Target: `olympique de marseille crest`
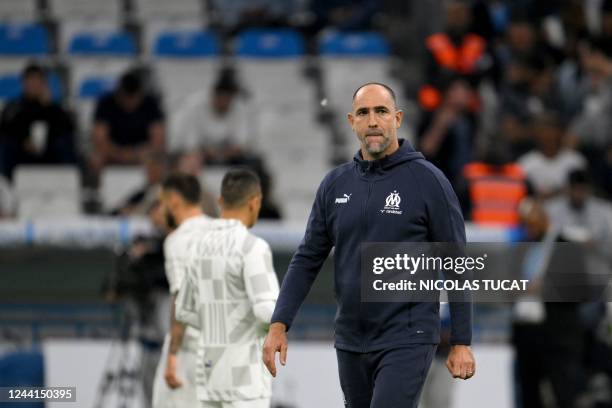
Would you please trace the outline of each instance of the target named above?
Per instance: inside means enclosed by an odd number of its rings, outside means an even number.
[[[402,210],[400,209],[401,197],[397,191],[392,191],[386,198],[384,207],[381,211],[381,213],[402,215]]]

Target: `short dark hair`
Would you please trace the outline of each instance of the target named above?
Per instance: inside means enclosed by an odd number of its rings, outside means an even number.
[[[233,68],[225,67],[220,71],[217,79],[213,87],[215,93],[222,93],[235,94],[239,92],[240,88]]]
[[[39,75],[43,77],[46,77],[46,70],[40,64],[34,63],[29,63],[23,70],[21,74],[21,78],[24,79],[33,75]]]
[[[590,177],[587,171],[583,169],[573,169],[568,175],[568,182],[570,186],[585,185],[590,185]]]
[[[175,191],[187,202],[191,204],[199,204],[201,197],[201,188],[199,180],[195,176],[184,173],[171,173],[164,181],[162,185],[162,191]]]
[[[352,100],[354,101],[357,94],[361,89],[367,86],[372,85],[377,85],[382,87],[386,89],[391,96],[393,101],[395,105],[397,104],[395,92],[387,85],[382,83],[376,82],[368,82],[358,87],[353,94]]]
[[[229,171],[224,175],[221,186],[221,196],[225,205],[232,209],[242,205],[254,194],[261,192],[261,184],[259,176],[256,173],[249,169],[243,168],[237,168]]]
[[[144,88],[142,79],[140,73],[135,70],[129,70],[123,74],[120,78],[118,86],[118,90],[128,95],[133,95],[138,94],[142,92]]]

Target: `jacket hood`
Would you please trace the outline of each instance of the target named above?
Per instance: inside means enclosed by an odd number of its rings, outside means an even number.
[[[360,148],[354,156],[354,160],[359,167],[363,172],[374,171],[380,171],[382,172],[405,162],[420,159],[424,159],[422,153],[416,151],[406,139],[399,139],[399,149],[390,155],[384,157],[373,161],[364,160]]]

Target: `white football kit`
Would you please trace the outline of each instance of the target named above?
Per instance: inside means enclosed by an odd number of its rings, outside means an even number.
[[[159,362],[157,368],[154,381],[152,402],[153,408],[172,408],[195,407],[200,406],[196,394],[196,368],[197,346],[199,333],[194,327],[187,327],[183,339],[180,349],[177,354],[177,377],[182,381],[183,385],[173,390],[167,384],[164,377],[170,340],[170,334],[166,335]],[[164,243],[165,272],[169,285],[170,295],[176,295],[184,279],[188,258],[187,245],[188,241],[201,234],[207,227],[212,220],[209,216],[202,215],[185,219],[177,229],[168,235]]]
[[[200,329],[196,375],[196,385],[198,398],[202,403],[201,407],[212,408],[269,408],[271,393],[271,376],[262,362],[262,346],[279,291],[278,281],[274,269],[270,247],[264,240],[251,234],[243,224],[236,220],[219,219],[213,220],[203,233],[188,243],[189,263],[176,303],[176,319]]]

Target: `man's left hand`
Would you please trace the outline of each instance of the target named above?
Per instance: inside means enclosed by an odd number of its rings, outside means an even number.
[[[470,346],[462,345],[453,345],[449,354],[446,365],[453,378],[460,378],[466,380],[474,376],[476,366],[474,357]]]

